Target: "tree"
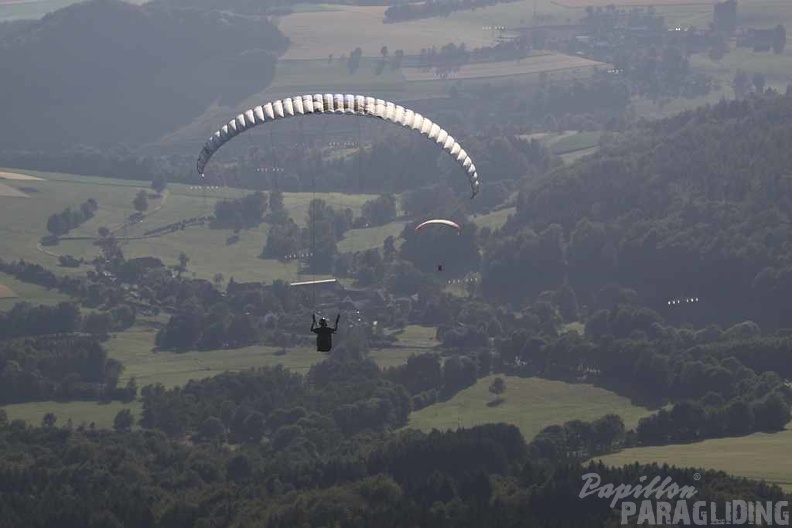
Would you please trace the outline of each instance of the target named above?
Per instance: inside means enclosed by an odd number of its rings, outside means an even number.
[[[383,257],[386,262],[392,262],[395,257],[397,253],[393,236],[388,236],[385,240],[383,244]]]
[[[86,316],[83,322],[83,330],[87,333],[99,336],[104,336],[108,335],[113,325],[113,317],[108,312],[92,312]]]
[[[752,82],[757,93],[763,93],[766,84],[766,80],[765,76],[761,73],[754,73],[752,77]]]
[[[122,432],[126,433],[131,432],[135,420],[133,415],[129,409],[123,409],[117,413],[114,419],[114,430],[117,432]]]
[[[164,176],[160,174],[155,176],[152,180],[151,187],[157,194],[161,194],[167,186],[167,182]]]
[[[226,432],[225,426],[219,418],[212,416],[210,416],[203,421],[199,430],[201,436],[209,441],[217,441],[221,442],[225,440]]]
[[[493,381],[489,387],[489,392],[496,396],[496,401],[501,401],[500,395],[504,393],[506,389],[506,385],[504,379],[500,377],[496,377]]]
[[[102,226],[98,228],[98,233],[101,238],[105,238],[110,235],[110,230],[106,226]]]
[[[181,252],[178,257],[179,263],[176,269],[180,278],[181,274],[187,270],[187,265],[190,259],[184,252]]]
[[[391,69],[394,71],[399,69],[401,65],[404,55],[404,51],[400,49],[396,50],[391,58]]]
[[[52,214],[49,218],[47,224],[47,230],[53,235],[58,236],[63,234],[69,229],[64,224],[59,214]]]
[[[776,26],[772,45],[774,53],[778,54],[782,53],[786,43],[786,36],[785,27],[780,24]]]
[[[224,279],[223,274],[218,272],[213,277],[213,282],[216,288],[219,290],[221,289],[223,280]]]
[[[44,416],[42,420],[42,427],[49,429],[53,428],[57,422],[57,418],[55,414],[51,412],[47,412]]]
[[[269,209],[274,213],[284,210],[284,204],[283,193],[279,190],[276,189],[269,192]]]
[[[350,55],[347,63],[348,69],[350,74],[354,74],[358,70],[362,56],[362,50],[359,46],[352,51]]]
[[[143,213],[142,212],[148,209],[148,200],[146,191],[142,190],[138,192],[138,193],[133,201],[133,205],[136,211]]]
[[[738,70],[736,74],[732,83],[732,86],[735,94],[735,98],[739,99],[745,97],[750,89],[750,85],[751,83],[747,74],[743,70]]]

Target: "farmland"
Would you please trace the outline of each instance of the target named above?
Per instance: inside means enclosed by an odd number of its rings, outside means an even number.
[[[39,304],[56,304],[59,302],[66,301],[70,298],[54,290],[49,290],[43,287],[33,284],[22,282],[11,276],[4,273],[0,272],[0,311],[4,311],[12,308],[15,303],[24,301]]]
[[[7,414],[9,420],[23,420],[34,426],[40,426],[44,415],[51,412],[57,417],[56,426],[66,426],[70,419],[74,428],[82,425],[89,426],[93,423],[95,427],[108,429],[113,427],[113,422],[116,415],[121,409],[129,409],[138,420],[142,406],[140,402],[123,403],[117,401],[104,404],[89,401],[57,402],[47,401],[8,405],[2,408]]]
[[[713,439],[691,444],[648,447],[629,449],[600,458],[605,464],[617,466],[637,462],[643,464],[654,463],[719,470],[732,474],[765,481],[782,486],[787,492],[792,491],[792,462],[787,455],[792,444],[792,431],[788,430],[773,434],[757,433],[747,436],[731,438]]]
[[[525,1],[512,4],[502,4],[486,8],[473,17],[467,12],[455,13],[448,17],[419,20],[386,25],[382,22],[386,6],[332,6],[329,10],[297,13],[281,18],[279,28],[292,42],[283,59],[326,59],[330,53],[337,57],[349,54],[355,47],[361,47],[365,56],[377,55],[382,45],[392,49],[403,49],[406,54],[417,54],[423,48],[440,47],[449,42],[465,42],[469,48],[490,45],[493,41],[491,32],[483,29],[481,19],[484,13],[490,23],[506,24],[509,19],[513,22],[515,13],[522,11],[527,13],[532,2]]]
[[[189,185],[170,184],[166,204],[142,222],[117,232],[116,236],[130,238],[122,242],[122,249],[128,258],[155,255],[168,264],[174,264],[182,251],[190,258],[189,271],[200,278],[211,278],[218,272],[229,278],[233,276],[237,281],[256,280],[270,282],[278,279],[290,281],[298,277],[300,264],[296,261],[263,260],[259,258],[269,226],[265,224],[242,232],[238,243],[226,246],[229,230],[212,230],[205,227],[195,227],[157,237],[140,238],[147,230],[211,212],[217,199],[238,197],[244,192],[237,189],[222,188],[205,191],[194,189]],[[30,199],[1,198],[3,205],[0,215],[0,252],[6,260],[22,259],[51,267],[58,265],[53,255],[70,255],[90,259],[99,251],[90,240],[62,240],[59,245],[47,248],[50,255],[38,248],[39,238],[46,233],[47,216],[68,206],[74,207],[91,196],[100,204],[96,216],[71,232],[70,236],[94,237],[101,225],[116,229],[132,211],[132,200],[139,189],[148,187],[146,183],[71,175],[25,171],[44,179],[37,181],[5,180],[12,189],[24,185],[37,190]],[[341,251],[354,251],[380,246],[388,234],[399,235],[402,225],[396,223],[380,228],[354,230],[341,244]],[[284,201],[290,215],[298,225],[304,226],[312,193],[284,193]],[[363,203],[374,196],[328,193],[321,196],[332,207],[352,209],[358,215]],[[58,273],[84,273],[81,269],[58,268]],[[153,199],[151,209],[157,205]]]
[[[0,182],[0,198],[28,198],[29,196],[20,190],[13,187]]]
[[[467,79],[490,78],[529,75],[536,75],[540,73],[585,68],[591,69],[601,67],[602,63],[578,57],[556,53],[541,53],[522,59],[511,61],[504,61],[468,64],[460,67],[458,71],[454,73],[452,78],[462,80]],[[433,71],[425,71],[421,68],[404,68],[403,70],[406,80],[410,82],[438,80]]]
[[[493,398],[487,391],[495,376],[480,379],[474,386],[461,391],[448,401],[435,404],[411,414],[409,426],[422,430],[470,427],[478,424],[504,422],[513,424],[519,427],[526,440],[530,440],[546,426],[576,419],[591,421],[610,413],[619,414],[628,428],[635,426],[640,418],[651,414],[650,410],[632,405],[627,399],[600,388],[582,384],[570,384],[538,378],[524,378],[503,376],[507,389],[503,396],[506,400],[498,406],[490,407],[486,403]]]
[[[12,290],[7,286],[3,284],[0,284],[0,299],[4,299],[15,298],[19,296]]]
[[[611,5],[618,7],[646,7],[650,6],[657,7],[680,6],[712,6],[716,0],[554,0],[554,3],[563,7],[578,9],[588,7],[605,7]]]
[[[181,353],[153,352],[155,332],[152,328],[140,326],[125,332],[114,335],[105,345],[110,356],[122,362],[124,369],[120,383],[124,384],[130,378],[134,377],[139,387],[151,384],[160,383],[169,388],[183,385],[190,381],[215,376],[223,372],[247,370],[251,368],[280,365],[305,375],[311,366],[325,358],[312,347],[286,349],[285,354],[275,354],[279,349],[266,346],[253,346],[230,350],[196,351]],[[95,423],[97,427],[106,428],[112,427],[114,417],[120,410],[128,407],[139,420],[142,404],[139,400],[128,404],[115,401],[107,404],[75,401],[62,403],[56,402],[36,402],[3,406],[10,419],[21,419],[35,425],[40,424],[45,413],[52,412],[58,417],[58,424],[63,426],[70,417],[74,425]],[[415,326],[408,326],[397,334],[397,347],[371,350],[370,357],[382,368],[403,364],[411,354],[420,354],[434,346],[434,328]]]

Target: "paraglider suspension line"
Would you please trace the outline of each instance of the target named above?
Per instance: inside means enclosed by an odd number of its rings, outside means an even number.
[[[311,216],[311,245],[309,255],[309,264],[311,267],[312,280],[316,280],[314,265],[315,263],[315,248],[316,228],[315,230],[316,222],[316,178],[315,171],[312,171],[312,194],[311,207],[312,211]],[[312,297],[313,311],[316,312],[316,287],[312,287]]]

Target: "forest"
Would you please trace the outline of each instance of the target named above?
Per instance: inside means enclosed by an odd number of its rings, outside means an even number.
[[[273,76],[277,56],[287,48],[288,40],[268,21],[252,20],[226,12],[170,9],[152,3],[140,6],[116,0],[91,0],[56,11],[36,21],[6,22],[0,33],[0,63],[17,74],[6,78],[0,87],[0,109],[7,125],[0,135],[5,151],[79,150],[79,145],[103,148],[152,142],[190,121],[218,97],[229,105],[269,84]],[[53,82],[57,84],[57,92],[51,88]]]

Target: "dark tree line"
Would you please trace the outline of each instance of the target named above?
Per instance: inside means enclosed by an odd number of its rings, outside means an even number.
[[[98,209],[98,204],[95,199],[91,198],[81,204],[76,211],[68,207],[61,213],[54,213],[48,218],[47,225],[47,229],[53,236],[61,236],[76,228],[93,217]]]
[[[257,227],[263,221],[269,202],[268,196],[261,191],[246,195],[242,198],[231,200],[222,200],[215,203],[214,217],[209,226],[215,229],[233,229],[237,230]]]
[[[780,488],[711,471],[638,464],[615,468],[599,464],[580,465],[573,460],[578,439],[593,434],[605,442],[618,430],[618,420],[566,424],[562,428],[545,432],[528,445],[514,426],[498,424],[446,432],[363,433],[331,443],[327,451],[320,456],[303,434],[326,427],[319,418],[295,410],[280,413],[276,421],[284,431],[293,426],[303,432],[284,447],[272,441],[230,450],[212,442],[186,443],[155,430],[107,432],[71,425],[56,427],[52,416],[44,428],[29,427],[19,420],[10,422],[0,410],[0,442],[3,446],[5,463],[0,465],[0,480],[4,485],[3,522],[10,528],[42,528],[67,521],[79,526],[124,526],[135,528],[234,526],[273,528],[301,526],[374,526],[389,528],[405,526],[513,527],[529,525],[539,527],[614,526],[619,524],[618,514],[611,509],[608,499],[578,496],[586,473],[597,473],[604,483],[638,483],[641,476],[654,476],[697,489],[696,500],[720,502],[737,496],[746,501],[777,501],[787,499]],[[280,437],[285,441],[294,433],[285,432]],[[207,423],[207,433],[216,427]]]
[[[310,444],[310,449],[320,453],[328,451],[342,438],[367,430],[375,431],[404,425],[411,409],[409,396],[404,388],[383,378],[378,367],[372,360],[363,360],[337,353],[333,357],[311,368],[305,377],[281,368],[262,368],[242,373],[228,373],[200,381],[191,381],[183,388],[166,390],[161,386],[146,386],[142,392],[144,409],[141,426],[161,429],[172,435],[195,434],[199,437],[206,437],[210,423],[219,420],[221,426],[211,429],[214,435],[234,443],[259,443],[266,434],[275,450]]]
[[[443,16],[447,16],[456,11],[467,10],[473,10],[516,0],[434,0],[434,1],[422,3],[395,3],[386,9],[383,21],[386,23],[392,23],[418,19]]]
[[[84,336],[66,336],[39,337],[0,341],[0,403],[5,404],[38,401],[104,400],[119,399],[125,401],[133,401],[137,394],[136,382],[132,378],[125,387],[118,387],[118,380],[123,368],[120,362],[108,357],[107,352],[96,339]]]
[[[36,305],[26,302],[15,303],[12,309],[6,312],[0,312],[0,339],[11,339],[19,337],[83,332],[105,338],[113,330],[122,330],[128,328],[134,321],[134,312],[128,306],[120,306],[106,312],[91,312],[86,315],[82,315],[77,305],[70,302],[62,302],[56,305]]]

